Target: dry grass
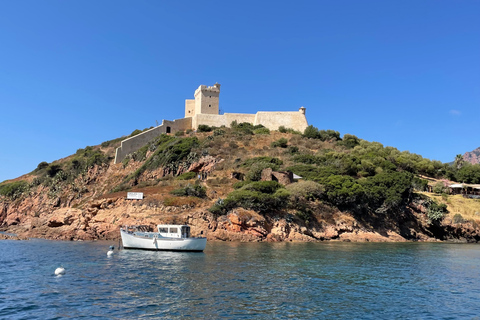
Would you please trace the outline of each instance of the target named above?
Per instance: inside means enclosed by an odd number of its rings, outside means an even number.
[[[446,203],[449,213],[446,218],[452,218],[456,214],[460,214],[465,220],[474,221],[480,224],[480,200],[476,199],[471,199],[465,198],[461,195],[450,195],[446,196],[438,195],[430,193],[423,193],[431,198],[435,199],[438,203]]]

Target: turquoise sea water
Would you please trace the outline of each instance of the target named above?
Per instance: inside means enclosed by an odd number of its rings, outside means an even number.
[[[111,242],[61,242],[41,240],[21,241],[0,240],[0,319],[67,319],[71,318],[104,319],[219,319],[480,319],[480,246],[469,244],[421,243],[233,243],[209,242],[204,253],[149,252],[132,250],[115,251],[114,257],[107,257],[106,253]],[[63,265],[67,273],[63,276],[54,276],[54,270]]]

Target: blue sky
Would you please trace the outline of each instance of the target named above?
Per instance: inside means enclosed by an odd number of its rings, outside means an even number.
[[[77,149],[129,134],[134,130],[153,126],[161,120],[183,118],[184,100],[193,98],[193,92],[200,84],[211,85],[221,83],[220,107],[224,112],[293,111],[305,105],[308,123],[322,129],[332,129],[422,155],[427,158],[449,163],[458,154],[480,147],[479,121],[480,113],[480,1],[373,1],[152,1],[0,1],[0,182],[30,172],[42,161],[51,162],[75,153]]]

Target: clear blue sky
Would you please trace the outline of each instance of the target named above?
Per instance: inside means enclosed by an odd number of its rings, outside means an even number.
[[[220,107],[224,112],[293,111],[305,105],[309,123],[321,129],[332,129],[422,155],[427,158],[449,163],[458,154],[480,147],[480,1],[409,0],[405,1],[325,1],[49,1],[0,1],[0,182],[30,172],[42,161],[51,162],[75,153],[77,149],[129,134],[134,130],[153,126],[161,120],[183,118],[184,100],[191,98],[198,85],[221,83]]]

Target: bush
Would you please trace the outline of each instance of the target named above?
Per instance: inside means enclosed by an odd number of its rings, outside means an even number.
[[[445,216],[448,212],[446,204],[440,203],[442,204],[440,204],[433,200],[430,201],[426,203],[427,207],[427,216],[429,220],[429,223],[438,223],[442,221]]]
[[[251,123],[245,122],[238,124],[237,121],[233,121],[231,124],[231,128],[236,132],[241,134],[252,135],[255,133],[253,131],[257,129],[264,128],[264,126],[263,125],[253,126]]]
[[[287,150],[287,152],[291,154],[295,154],[299,152],[299,148],[296,146],[289,146]]]
[[[282,148],[286,148],[288,143],[288,140],[286,138],[282,138],[278,140],[271,143],[271,147],[274,148],[278,147]]]
[[[345,134],[341,142],[339,142],[339,144],[351,149],[358,145],[359,145],[360,141],[355,135]]]
[[[62,170],[61,166],[57,164],[51,164],[47,169],[47,175],[50,177],[54,177],[58,172]]]
[[[187,172],[183,173],[175,178],[178,180],[188,180],[195,179],[197,177],[197,173],[193,172]]]
[[[261,180],[261,174],[263,170],[267,168],[272,168],[270,169],[275,170],[279,167],[278,166],[272,163],[268,162],[256,162],[251,165],[250,169],[246,174],[245,176],[246,180],[254,181],[258,181]]]
[[[336,175],[332,175],[326,179],[325,186],[325,191],[327,198],[329,202],[340,207],[346,207],[350,206],[355,203],[363,197],[365,193],[363,187],[359,184],[352,178],[348,176]]]
[[[27,191],[28,191],[28,184],[27,182],[22,180],[23,181],[17,181],[0,185],[0,195],[4,196],[13,200],[18,198],[19,197]]]
[[[284,189],[280,189],[273,194],[267,194],[256,191],[239,189],[241,190],[236,190],[229,194],[221,207],[221,211],[225,213],[236,207],[240,207],[257,211],[261,213],[266,213],[280,209],[286,206],[289,193]]]
[[[188,184],[186,187],[173,190],[170,193],[177,196],[191,196],[201,198],[205,198],[206,196],[206,188],[200,185],[194,185]]]
[[[197,129],[197,132],[210,132],[212,131],[212,127],[208,126],[209,125],[205,125],[201,124],[203,125],[199,125]]]
[[[310,125],[304,130],[303,137],[307,138],[316,139],[320,139],[320,134],[318,128],[317,128],[312,125]]]
[[[243,166],[248,167],[252,166],[255,162],[256,163],[262,162],[269,163],[275,166],[275,168],[276,169],[272,168],[273,170],[277,170],[279,166],[283,164],[283,162],[281,159],[274,157],[263,156],[261,157],[257,157],[251,158],[247,160],[243,163]]]
[[[195,137],[179,138],[181,137],[174,137],[163,134],[153,144],[156,148],[154,153],[150,156],[140,168],[126,178],[127,181],[137,177],[147,170],[154,170],[160,167],[164,167],[170,172],[176,172],[180,164],[186,166],[196,160],[198,156],[196,153],[191,153],[192,149],[199,145],[198,139]]]
[[[38,164],[36,169],[35,170],[35,171],[39,171],[44,169],[48,167],[49,165],[49,163],[44,161],[42,162],[41,162]]]
[[[304,130],[303,137],[314,139],[318,139],[322,141],[328,141],[332,140],[334,141],[341,140],[340,138],[340,134],[338,131],[330,130],[320,130],[312,125],[310,125]]]
[[[300,134],[302,133],[300,132],[290,128],[286,128],[285,126],[280,126],[278,129],[279,132],[283,133]]]
[[[223,136],[225,134],[225,130],[219,129],[217,129],[213,131],[213,135],[216,136]]]
[[[239,189],[243,187],[248,184],[252,183],[252,181],[240,181],[233,184],[233,186],[234,189]]]
[[[184,131],[178,131],[176,132],[175,133],[176,138],[177,137],[182,136],[184,136],[185,132],[184,134]]]
[[[444,186],[444,183],[442,182],[437,182],[433,187],[433,192],[437,194],[441,194],[447,192],[448,192],[448,188]]]
[[[260,128],[256,129],[253,131],[255,135],[256,134],[270,134],[270,130],[269,129],[264,127],[265,128]]]
[[[322,198],[325,190],[323,186],[313,181],[298,181],[300,182],[290,184],[285,187],[290,192],[291,196],[293,202],[295,202],[302,198],[310,201]]]
[[[255,191],[263,193],[271,194],[275,193],[278,189],[284,188],[281,184],[276,181],[258,181],[256,182],[252,182],[243,186],[241,190],[248,190]]]
[[[135,130],[131,133],[129,137],[132,137],[137,135],[143,132],[142,131],[142,130],[137,129]]]
[[[372,177],[362,180],[361,185],[362,185],[366,196],[363,200],[365,202],[372,208],[376,209],[381,207],[386,210],[392,210],[408,203],[411,199],[413,175],[407,172],[383,172]]]

